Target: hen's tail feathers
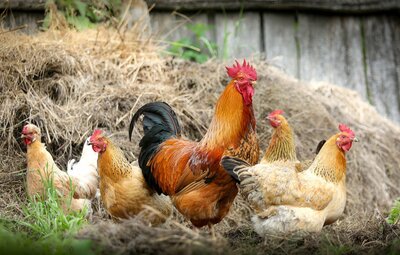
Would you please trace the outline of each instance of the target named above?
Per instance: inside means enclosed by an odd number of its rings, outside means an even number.
[[[141,115],[143,115],[143,127],[144,135],[140,141],[139,145],[141,149],[138,159],[139,166],[142,170],[145,179],[149,186],[156,190],[159,194],[163,192],[151,172],[150,166],[146,165],[156,152],[160,144],[166,140],[174,136],[180,136],[181,130],[176,114],[168,104],[164,102],[152,102],[143,106],[134,114],[129,127],[129,138],[131,141],[132,132],[136,123]]]
[[[224,156],[221,160],[221,164],[232,178],[238,183],[240,183],[241,179],[240,173],[246,168],[251,166],[249,163],[241,159],[233,157],[228,156]]]
[[[318,144],[316,148],[315,154],[318,155],[319,152],[322,148],[326,141],[327,140],[321,140]]]

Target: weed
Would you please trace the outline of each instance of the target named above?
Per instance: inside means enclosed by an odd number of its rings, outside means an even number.
[[[390,211],[388,218],[386,219],[389,224],[397,224],[400,220],[400,199],[398,198],[394,203],[394,204],[391,210]]]
[[[78,30],[82,30],[95,27],[97,23],[110,19],[115,16],[121,5],[121,0],[109,0],[89,1],[91,2],[80,0],[48,0],[46,3],[46,8],[49,10],[50,6],[53,5],[57,6],[57,12],[63,16],[70,27],[75,28]],[[50,26],[51,20],[51,15],[49,11],[47,13],[43,23],[43,28],[46,29]]]
[[[205,36],[206,32],[213,27],[200,23],[196,24],[191,24],[187,25],[188,30],[194,35],[194,39],[187,38],[183,38],[179,40],[172,42],[168,51],[169,54],[188,60],[200,63],[203,63],[209,59],[217,57],[217,47],[216,43],[212,42]]]
[[[22,208],[23,216],[22,220],[17,220],[1,219],[0,232],[0,254],[94,254],[91,247],[91,242],[88,240],[78,240],[73,237],[80,228],[87,222],[85,218],[87,213],[87,209],[77,212],[65,213],[65,208],[70,206],[72,200],[73,188],[65,200],[61,198],[56,188],[54,187],[53,178],[42,178],[44,186],[44,193],[42,197],[38,195],[28,198],[27,204]]]

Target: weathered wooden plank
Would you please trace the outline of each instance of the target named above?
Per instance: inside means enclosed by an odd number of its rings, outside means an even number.
[[[0,0],[0,9],[8,9],[23,10],[27,10],[31,11],[34,10],[38,10],[43,11],[45,7],[46,0]]]
[[[395,73],[397,77],[397,84],[396,88],[397,94],[397,100],[398,104],[397,107],[400,112],[400,17],[398,16],[390,16],[389,21],[391,26],[394,41],[393,42],[393,48],[394,56],[396,71]]]
[[[253,12],[246,12],[241,18],[238,13],[216,14],[215,18],[216,40],[219,50],[219,56],[225,59],[229,59],[232,58],[237,59],[245,57],[249,57],[258,54],[262,51],[261,24],[261,18],[259,13]]]
[[[308,10],[347,13],[362,13],[391,11],[400,9],[400,1],[392,0],[321,0],[248,0],[244,1],[236,0],[205,0],[201,1],[197,0],[146,0],[150,7],[150,5],[154,4],[156,9],[161,10],[176,10],[185,11],[202,10],[239,10],[243,8],[246,10]]]
[[[366,54],[367,76],[367,80],[371,93],[372,102],[377,108],[380,113],[385,113],[393,120],[400,121],[399,98],[398,85],[399,87],[398,68],[396,62],[395,55],[399,45],[394,45],[395,42],[394,29],[391,25],[390,19],[398,19],[398,17],[392,16],[371,16],[363,18],[364,27]]]
[[[44,13],[40,12],[29,12],[31,13],[15,11],[11,13],[8,13],[3,20],[4,28],[9,29],[13,29],[24,26],[26,27],[18,30],[20,31],[28,34],[32,34],[38,31],[41,25],[41,22],[44,18]]]
[[[296,10],[321,11],[343,13],[371,13],[391,11],[395,11],[400,10],[400,1],[394,0],[313,0],[248,0],[244,1],[238,0],[205,0],[201,1],[197,0],[145,0],[150,6],[155,5],[155,10],[165,10],[169,11],[178,10],[182,11],[213,10],[239,10],[243,8],[246,10]],[[0,9],[9,8],[23,10],[44,10],[46,0],[0,0]]]
[[[299,14],[298,21],[298,35],[300,47],[300,79],[308,81],[327,81],[341,85],[346,84],[346,80],[344,79],[345,69],[343,64],[345,63],[345,47],[343,40],[341,25],[341,17],[335,16],[328,16]]]
[[[188,29],[188,25],[193,24],[202,24],[211,25],[207,15],[205,14],[196,14],[192,16],[185,16],[181,14],[174,13],[160,12],[151,12],[151,24],[153,33],[163,39],[167,41],[175,41],[184,38],[194,39],[194,33]],[[215,40],[213,39],[214,34],[211,27],[211,29],[205,33],[205,36],[211,40]]]
[[[368,91],[365,79],[365,74],[362,51],[361,23],[358,17],[332,16],[327,16],[304,14],[299,14],[298,35],[300,47],[300,79],[308,81],[326,81],[341,86],[347,87],[358,91],[365,100],[368,100]]]
[[[341,64],[343,64],[345,68],[345,72],[343,75],[343,84],[338,84],[355,90],[367,101],[369,100],[368,96],[368,92],[367,85],[365,77],[365,72],[363,60],[363,41],[361,29],[361,21],[359,17],[342,17],[342,34],[343,36],[342,43],[344,43],[345,57],[345,62]]]
[[[264,42],[264,48],[267,59],[273,64],[283,69],[287,73],[298,78],[298,54],[296,44],[295,13],[273,13],[269,12],[263,14]]]

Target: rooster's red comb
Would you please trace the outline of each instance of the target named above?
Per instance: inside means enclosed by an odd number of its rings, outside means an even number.
[[[236,65],[234,63],[232,67],[226,67],[228,75],[232,78],[236,78],[238,74],[242,73],[246,74],[252,79],[255,81],[257,80],[257,75],[256,71],[253,66],[246,62],[245,58],[242,65],[239,64],[237,60],[235,60]]]
[[[284,114],[284,111],[280,109],[277,109],[273,111],[267,116],[270,117],[277,115],[281,115]]]
[[[345,133],[349,134],[350,138],[355,138],[355,134],[349,127],[344,124],[340,123],[342,124],[339,124],[339,129],[341,132],[345,132]]]

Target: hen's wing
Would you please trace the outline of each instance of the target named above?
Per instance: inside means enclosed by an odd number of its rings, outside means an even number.
[[[273,164],[260,164],[253,166],[249,166],[245,164],[238,164],[234,166],[233,171],[240,182],[240,186],[242,194],[249,202],[255,210],[264,210],[272,205],[289,205],[303,207],[309,207],[318,210],[325,208],[332,199],[333,189],[332,184],[327,182],[321,178],[307,171],[297,173],[295,163],[290,164],[277,162]],[[222,163],[224,167],[228,165],[230,158],[224,157]]]

